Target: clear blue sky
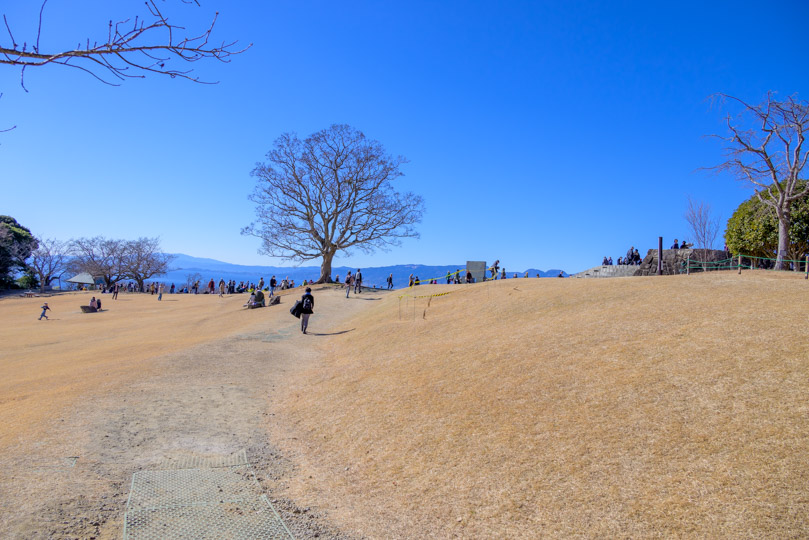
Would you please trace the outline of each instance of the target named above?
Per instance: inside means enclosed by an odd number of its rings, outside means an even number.
[[[339,258],[334,263],[363,267],[405,263],[444,264],[500,259],[507,269],[560,268],[572,273],[598,264],[605,254],[617,259],[631,244],[646,252],[662,234],[666,243],[689,236],[684,216],[687,196],[709,203],[724,222],[751,191],[730,178],[698,170],[722,161],[721,145],[704,135],[723,131],[723,111],[710,103],[707,96],[722,91],[758,103],[768,90],[809,98],[809,1],[737,2],[339,2],[202,0],[200,8],[166,0],[175,22],[195,30],[204,28],[216,9],[220,11],[215,37],[255,44],[230,64],[200,63],[192,66],[202,78],[221,82],[210,86],[155,76],[111,88],[80,72],[56,66],[27,70],[25,94],[18,69],[0,65],[0,127],[19,126],[0,136],[0,213],[12,215],[38,235],[63,239],[97,235],[119,238],[160,236],[164,250],[244,264],[278,264],[282,261],[257,255],[259,240],[239,235],[254,216],[251,171],[283,131],[305,136],[335,123],[348,123],[382,143],[390,153],[409,158],[397,187],[421,194],[427,203],[420,237],[388,252]],[[44,13],[42,49],[70,48],[87,39],[104,39],[108,19],[141,12],[143,1],[50,0]],[[35,37],[40,2],[3,0],[0,5],[19,43]],[[2,28],[0,45],[11,42]]]

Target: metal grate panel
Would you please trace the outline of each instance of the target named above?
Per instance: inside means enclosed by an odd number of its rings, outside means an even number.
[[[128,508],[133,511],[148,508],[230,502],[236,502],[260,495],[252,477],[252,473],[248,465],[222,468],[143,471],[134,473]]]
[[[175,539],[214,540],[233,540],[242,539],[271,540],[292,539],[291,535],[264,495],[252,501],[147,509],[127,513],[124,534],[125,540],[171,540]]]
[[[156,465],[156,469],[164,470],[171,469],[194,469],[203,468],[230,467],[240,465],[250,465],[247,458],[246,451],[243,449],[235,453],[223,456],[177,455],[163,459]]]
[[[291,534],[260,488],[250,465],[245,463],[240,465],[208,468],[142,471],[134,473],[124,522],[124,540],[222,539],[292,539]],[[244,462],[241,454],[230,459]]]

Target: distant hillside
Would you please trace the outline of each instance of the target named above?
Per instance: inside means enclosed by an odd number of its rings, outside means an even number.
[[[175,257],[170,266],[171,270],[159,280],[177,284],[185,284],[189,275],[200,274],[200,279],[206,282],[212,278],[217,282],[221,278],[228,280],[257,282],[262,276],[267,282],[274,274],[277,279],[289,278],[300,284],[303,280],[316,280],[320,273],[320,266],[283,267],[238,265],[212,259],[195,257],[183,254],[171,254]],[[465,263],[454,265],[431,265],[409,264],[379,267],[362,268],[364,285],[370,286],[385,287],[387,276],[393,273],[395,288],[406,287],[410,273],[423,280],[444,278],[448,272],[465,269]],[[563,271],[556,269],[547,270],[530,269],[516,272],[521,278],[527,274],[530,277],[557,277]],[[339,276],[342,280],[350,269],[354,273],[357,268],[341,266],[333,268],[332,278]],[[508,270],[508,277],[512,278],[515,272]]]

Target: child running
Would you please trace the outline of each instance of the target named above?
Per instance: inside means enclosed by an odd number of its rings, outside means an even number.
[[[45,302],[41,307],[42,311],[40,316],[39,319],[40,321],[43,317],[47,320],[49,320],[48,315],[47,317],[46,312],[50,309],[47,302]]]

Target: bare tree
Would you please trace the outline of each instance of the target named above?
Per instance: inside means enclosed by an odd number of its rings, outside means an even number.
[[[30,259],[27,263],[28,270],[37,275],[42,292],[55,280],[60,278],[67,270],[67,265],[69,254],[69,244],[55,239],[38,238],[38,248],[32,252]]]
[[[713,248],[717,236],[720,229],[720,224],[719,220],[712,217],[711,208],[707,203],[693,201],[692,197],[688,197],[688,206],[684,217],[689,225],[695,241],[696,247],[702,251],[701,261],[707,261],[707,251]]]
[[[789,237],[792,203],[809,193],[809,183],[802,185],[800,177],[809,157],[809,150],[804,149],[805,136],[809,129],[809,103],[790,96],[782,101],[775,100],[771,91],[761,105],[751,105],[735,97],[722,94],[716,96],[725,100],[730,100],[742,106],[741,112],[735,117],[727,115],[728,136],[713,135],[729,143],[725,149],[726,161],[713,169],[720,171],[728,171],[738,179],[753,184],[759,199],[775,211],[779,223],[776,269],[784,269],[783,259],[789,248]]]
[[[138,289],[142,290],[145,280],[168,273],[170,261],[175,257],[161,252],[159,238],[142,238],[124,243],[124,253],[122,259],[122,273],[124,277],[135,280],[138,285]]]
[[[244,48],[237,48],[237,41],[212,43],[212,35],[218,16],[217,12],[208,28],[195,34],[187,34],[185,28],[170,22],[154,0],[145,0],[148,13],[119,21],[110,20],[103,41],[80,40],[76,49],[50,50],[41,46],[43,13],[48,0],[43,0],[40,8],[38,29],[35,38],[18,43],[7,18],[3,15],[6,30],[11,42],[10,46],[0,45],[0,64],[4,64],[21,67],[21,84],[25,89],[24,78],[26,69],[54,64],[77,69],[87,72],[104,83],[115,85],[127,78],[142,78],[151,73],[183,78],[196,82],[203,82],[189,70],[185,70],[168,64],[172,60],[190,63],[205,59],[213,59],[223,62],[229,62],[231,56],[245,51],[251,44]],[[192,3],[199,5],[199,0],[181,0],[187,4]]]
[[[126,245],[125,241],[108,239],[99,236],[92,238],[80,238],[70,242],[70,251],[73,257],[69,264],[69,269],[76,272],[86,272],[95,277],[103,277],[107,287],[123,278],[125,270],[123,263]]]
[[[263,241],[259,253],[290,259],[298,262],[322,258],[320,282],[330,282],[332,261],[337,252],[357,248],[366,252],[399,244],[401,238],[419,237],[413,226],[420,221],[423,213],[423,200],[419,195],[395,192],[392,183],[402,174],[399,169],[405,158],[388,156],[380,142],[367,139],[363,133],[347,125],[334,125],[301,141],[295,134],[285,134],[275,141],[275,148],[266,155],[267,163],[257,165],[251,174],[257,178],[257,185],[250,199],[257,204],[257,221],[242,230],[243,234],[256,236]]]
[[[202,277],[201,273],[190,273],[186,275],[186,285],[189,291],[190,291],[193,286],[197,281],[201,281]]]

